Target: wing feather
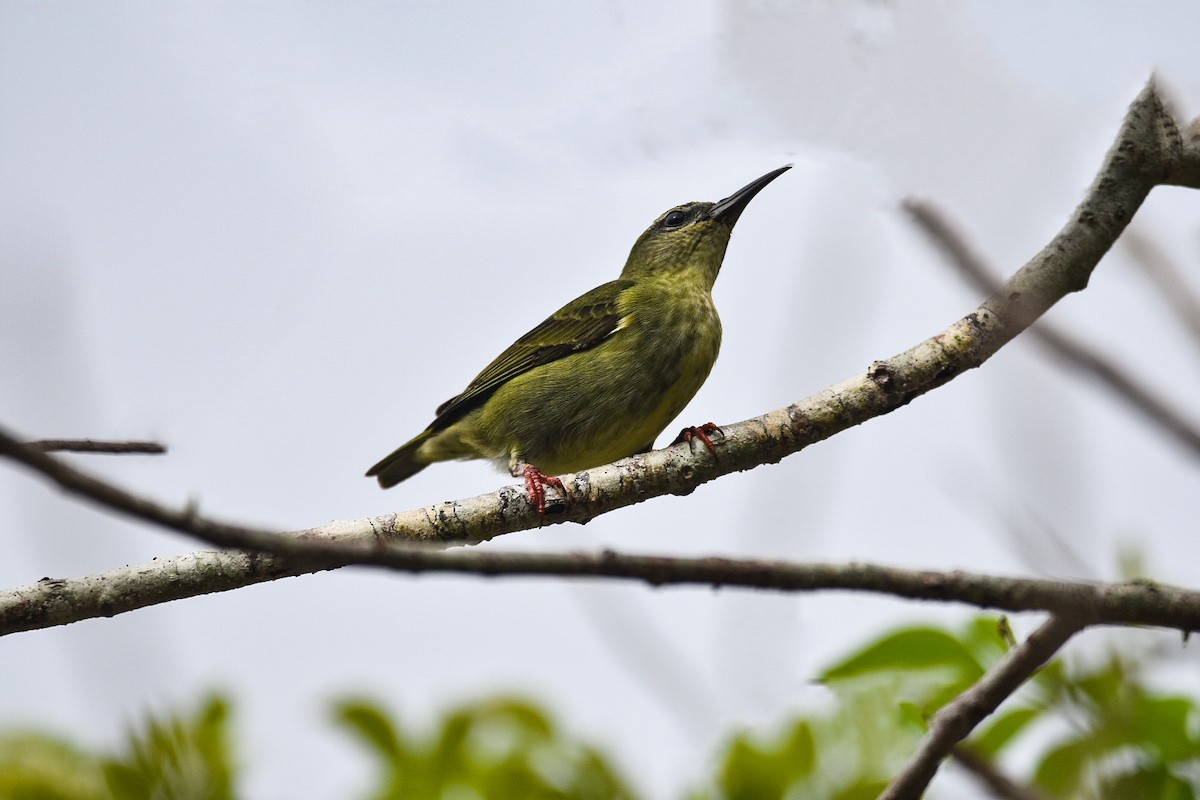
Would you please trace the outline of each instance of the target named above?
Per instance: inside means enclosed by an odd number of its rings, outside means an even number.
[[[617,280],[602,285],[570,302],[523,336],[491,362],[461,393],[439,406],[430,429],[439,430],[448,426],[471,410],[483,404],[498,388],[514,378],[534,368],[596,345],[619,330],[622,318],[619,308],[619,297],[634,281]]]

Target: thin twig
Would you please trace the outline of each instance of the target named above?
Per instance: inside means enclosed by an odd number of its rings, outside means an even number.
[[[973,686],[937,712],[930,721],[930,728],[914,756],[880,796],[878,800],[918,800],[923,794],[943,761],[953,748],[1060,649],[1069,638],[1090,622],[1081,618],[1063,615],[1053,615],[1024,642],[1009,651],[999,664],[990,670]]]
[[[1101,354],[1043,319],[1029,329],[1029,334],[1060,358],[1097,380],[1147,421],[1190,450],[1193,456],[1200,457],[1200,428],[1110,358]],[[939,209],[929,202],[910,198],[902,204],[921,229],[947,254],[950,262],[976,286],[985,292],[996,292],[1002,284],[967,243],[965,238]]]
[[[221,547],[238,548],[277,552],[272,540],[279,538],[276,533],[216,522],[202,517],[189,507],[176,510],[139,496],[32,447],[24,445],[17,436],[0,429],[0,454],[20,463],[50,479],[66,490],[106,508],[180,532]]]
[[[1018,783],[1000,771],[991,761],[968,746],[957,745],[951,749],[951,755],[955,762],[972,774],[998,800],[1047,800],[1042,795],[1028,786]]]
[[[28,447],[45,453],[54,452],[70,452],[96,454],[167,454],[167,447],[159,442],[134,440],[126,441],[110,441],[86,439],[44,439],[25,443]]]

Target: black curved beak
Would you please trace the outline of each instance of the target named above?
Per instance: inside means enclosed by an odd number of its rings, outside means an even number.
[[[708,218],[721,220],[732,227],[750,201],[758,193],[769,183],[793,166],[789,164],[772,171],[755,180],[728,197],[717,202],[708,212]]]

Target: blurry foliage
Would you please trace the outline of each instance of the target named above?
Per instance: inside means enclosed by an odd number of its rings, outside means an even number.
[[[162,720],[150,718],[144,723],[144,732],[131,734],[125,756],[104,761],[104,772],[113,797],[122,800],[149,800],[163,798],[174,800],[234,800],[234,771],[230,749],[228,729],[229,703],[222,698],[210,697],[192,719],[177,716]]]
[[[1041,716],[1054,711],[1071,723],[1071,731],[1044,751],[1034,771],[1034,782],[1048,797],[1159,798],[1174,800],[1192,800],[1200,789],[1200,715],[1195,698],[1156,693],[1147,686],[1144,661],[1114,652],[1101,666],[1067,676],[1061,667],[1045,670],[1036,684],[1033,705]]]
[[[84,752],[68,742],[49,735],[33,732],[0,732],[0,797],[4,800],[103,800],[108,797],[101,758]]]
[[[130,732],[125,755],[109,758],[90,754],[53,736],[29,732],[0,734],[0,800],[233,800],[234,778],[228,735],[228,703],[217,697],[209,697],[193,717],[178,715],[165,719],[147,718],[140,732]]]
[[[773,737],[748,732],[736,736],[728,746],[717,775],[714,791],[692,795],[695,800],[745,800],[767,798],[854,800],[875,798],[911,755],[925,732],[927,717],[973,683],[1007,650],[1006,640],[995,620],[979,619],[958,637],[937,628],[915,627],[889,633],[825,671],[821,678],[831,692],[834,707],[828,712],[808,715],[792,721]]]
[[[631,800],[634,796],[597,750],[567,739],[540,709],[525,701],[498,697],[462,707],[445,715],[436,731],[423,737],[398,729],[391,718],[376,705],[365,701],[346,701],[338,705],[335,718],[375,756],[381,767],[376,789],[363,796],[378,800],[388,798],[452,800]],[[231,756],[228,701],[212,696],[193,717],[148,718],[138,731],[130,734],[124,755],[108,758],[88,753],[49,735],[24,732],[0,734],[0,800],[232,800],[236,797],[234,760]]]
[[[1005,619],[976,618],[958,636],[937,628],[915,627],[891,632],[827,670],[822,677],[836,702],[832,712],[796,718],[772,737],[746,732],[735,737],[727,748],[712,791],[693,794],[693,800],[810,799],[874,798],[913,752],[930,716],[977,680],[1012,646],[1013,638]],[[1068,671],[1060,660],[1049,663],[962,745],[988,763],[999,764],[1025,733],[1034,746],[1035,764],[1029,776],[1001,767],[1007,776],[1048,800],[1153,798],[1167,800],[1194,800],[1200,787],[1200,718],[1196,698],[1159,694],[1148,688],[1143,659],[1115,652],[1098,665]]]
[[[717,760],[709,787],[691,793],[690,800],[863,800],[875,798],[916,747],[931,715],[974,682],[1003,656],[1014,639],[1004,620],[977,618],[958,633],[928,626],[891,631],[825,671],[821,678],[830,691],[830,708],[795,719],[772,735],[749,731],[734,736]],[[1068,670],[1061,661],[1051,662],[963,745],[1046,800],[1086,798],[1155,798],[1193,800],[1200,785],[1200,719],[1195,698],[1156,693],[1147,685],[1147,658],[1116,652],[1097,664]],[[541,709],[526,701],[501,697],[466,705],[447,713],[433,730],[422,735],[405,729],[375,703],[349,699],[336,705],[335,720],[370,752],[379,767],[367,799],[489,800],[493,798],[621,800],[635,796],[599,751],[566,737]],[[105,758],[51,736],[26,732],[0,733],[0,800],[138,800],[149,798],[228,800],[237,797],[227,701],[213,696],[192,717],[149,718],[130,737],[123,755]],[[1003,763],[1017,746],[1023,747],[1024,775]]]
[[[596,749],[564,739],[544,712],[528,702],[509,698],[499,698],[461,707],[444,717],[437,732],[421,739],[399,730],[378,705],[365,701],[345,701],[337,707],[337,719],[373,752],[382,767],[379,787],[369,795],[372,800],[398,800],[410,798],[461,798],[465,800],[555,800],[568,798],[582,800],[622,800],[634,797]]]

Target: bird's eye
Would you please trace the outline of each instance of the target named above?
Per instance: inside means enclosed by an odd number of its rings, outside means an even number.
[[[675,210],[667,214],[663,221],[663,226],[666,228],[675,228],[681,226],[686,220],[686,215],[683,211]]]

